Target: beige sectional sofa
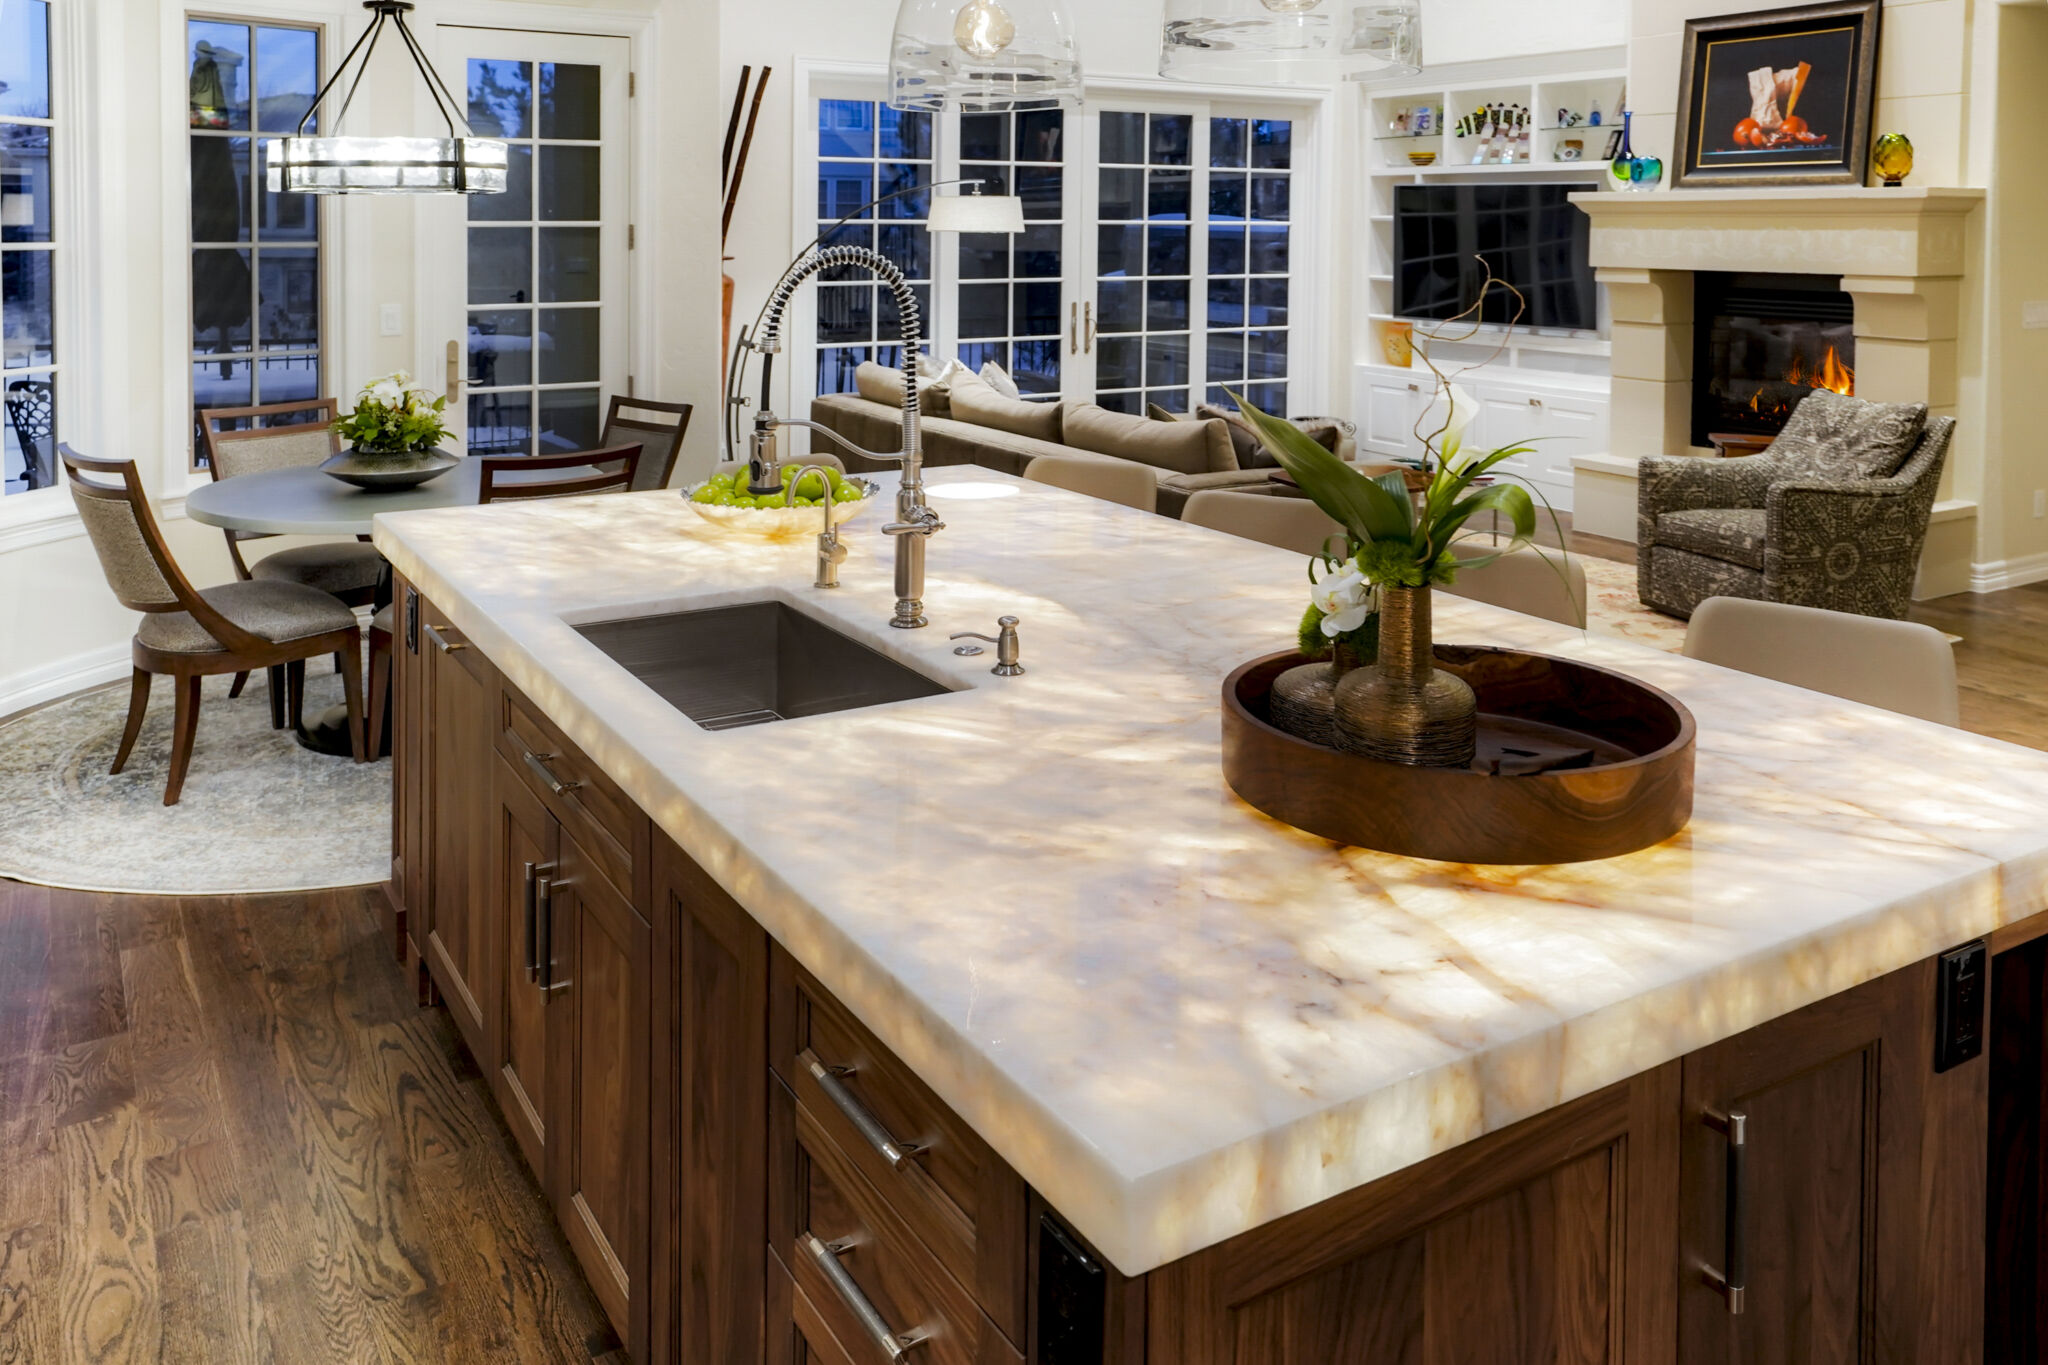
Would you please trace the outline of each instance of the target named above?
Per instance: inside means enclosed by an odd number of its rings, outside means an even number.
[[[1226,422],[1220,420],[1163,422],[1111,412],[1089,403],[1027,404],[969,390],[953,396],[946,416],[926,415],[921,425],[927,466],[975,465],[1020,477],[1036,456],[1053,455],[1142,464],[1154,470],[1159,483],[1159,512],[1178,519],[1189,495],[1209,488],[1268,494],[1284,491],[1272,482],[1273,468],[1241,468]],[[816,398],[810,418],[864,449],[893,450],[901,444],[901,408],[853,393]],[[893,467],[844,456],[849,472],[879,472]]]

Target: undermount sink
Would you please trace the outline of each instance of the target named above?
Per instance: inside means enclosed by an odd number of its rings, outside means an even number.
[[[718,731],[948,694],[950,689],[822,623],[777,601],[764,601],[709,609],[579,625],[576,631],[705,730]]]

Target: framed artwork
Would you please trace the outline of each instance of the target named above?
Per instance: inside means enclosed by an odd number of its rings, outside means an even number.
[[[1682,48],[1676,154],[1676,188],[1864,183],[1868,158],[1876,80],[1881,0],[1850,1],[1687,21]]]

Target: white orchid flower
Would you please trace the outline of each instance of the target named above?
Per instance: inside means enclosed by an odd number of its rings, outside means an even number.
[[[1322,615],[1321,629],[1327,637],[1334,639],[1359,629],[1371,613],[1371,588],[1354,563],[1347,563],[1338,571],[1311,586],[1311,600]]]
[[[1463,446],[1466,433],[1478,412],[1478,404],[1475,394],[1457,383],[1442,382],[1416,428],[1430,443],[1438,455],[1456,451]]]

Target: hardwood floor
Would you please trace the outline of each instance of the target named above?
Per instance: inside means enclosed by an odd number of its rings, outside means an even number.
[[[172,899],[65,893],[0,880],[0,1362],[78,1365],[101,1362],[477,1362],[623,1360],[619,1344],[520,1161],[444,1011],[417,1009],[379,939],[370,889],[284,897]]]

